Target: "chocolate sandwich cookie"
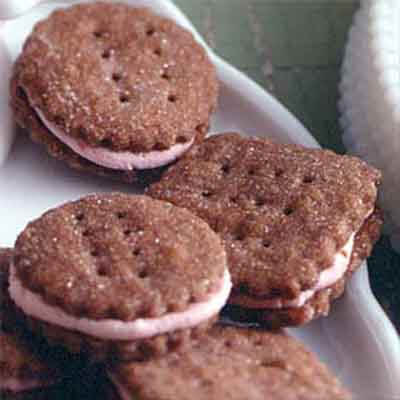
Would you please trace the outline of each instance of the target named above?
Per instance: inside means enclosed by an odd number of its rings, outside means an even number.
[[[220,239],[203,221],[184,209],[147,197],[115,193],[88,196],[50,211],[28,225],[16,241],[14,261],[11,271],[10,288],[11,297],[30,319],[31,328],[53,343],[63,343],[73,352],[86,353],[97,359],[144,358],[159,355],[183,344],[191,335],[195,335],[212,322],[226,302],[231,288],[230,278],[226,263],[226,254]]]
[[[136,179],[138,171],[160,167],[173,161],[186,151],[194,142],[202,140],[208,130],[210,114],[216,108],[218,85],[215,70],[205,51],[190,33],[170,20],[154,14],[149,10],[116,3],[95,2],[88,4],[81,4],[55,11],[46,19],[38,23],[24,45],[23,50],[15,65],[11,85],[11,102],[17,122],[29,131],[33,140],[45,146],[50,154],[76,168],[130,180]]]
[[[23,400],[31,398],[39,400],[46,399],[54,390],[55,384],[63,377],[61,366],[56,364],[48,355],[44,355],[44,351],[43,344],[40,344],[38,340],[29,335],[22,325],[18,314],[8,293],[9,266],[12,254],[12,251],[8,249],[0,249],[0,397],[9,400]]]
[[[163,358],[139,363],[122,364],[109,372],[110,377],[118,389],[122,400],[187,400],[191,399],[202,400],[262,400],[266,399],[283,400],[349,400],[351,396],[323,364],[296,340],[280,332],[253,330],[231,327],[215,326],[205,335],[193,341],[190,347],[170,354]]]
[[[165,173],[161,181],[151,186],[147,194],[156,198],[169,201],[176,205],[185,207],[206,221],[218,233],[225,243],[233,285],[229,303],[246,309],[242,314],[255,315],[278,326],[303,324],[317,317],[328,313],[331,301],[343,293],[346,280],[368,255],[379,234],[382,219],[375,206],[380,175],[378,171],[357,158],[337,155],[328,150],[310,149],[295,145],[285,145],[254,138],[244,138],[237,134],[221,134],[208,139],[202,144],[194,148],[182,159]]]

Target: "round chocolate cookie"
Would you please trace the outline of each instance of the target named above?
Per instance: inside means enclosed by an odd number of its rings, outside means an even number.
[[[88,196],[50,211],[28,225],[16,241],[14,263],[11,269],[10,293],[15,302],[30,318],[30,326],[53,343],[63,343],[73,352],[87,353],[96,359],[113,358],[144,358],[164,353],[173,347],[183,345],[188,337],[210,323],[226,303],[231,287],[224,248],[219,238],[204,222],[187,211],[171,204],[146,197],[114,193]]]
[[[32,336],[24,329],[20,316],[16,310],[13,303],[8,294],[8,288],[9,266],[12,255],[11,249],[0,249],[0,364],[0,398],[13,400],[33,398],[38,399],[45,399],[53,390],[52,386],[63,377],[62,364],[53,357],[54,353],[47,353],[44,344]]]
[[[80,4],[53,12],[48,18],[38,23],[24,45],[23,50],[15,65],[11,85],[11,102],[17,122],[29,131],[33,140],[45,145],[50,154],[65,161],[73,167],[125,179],[136,179],[137,171],[160,167],[174,161],[196,141],[201,141],[208,130],[210,113],[216,108],[218,85],[215,70],[204,49],[196,42],[191,33],[166,18],[153,14],[150,10],[117,3],[94,2],[89,4]]]
[[[255,330],[220,326],[215,326],[207,334],[193,341],[190,347],[170,354],[163,358],[140,363],[121,364],[108,372],[120,393],[122,400],[134,399],[141,400],[186,400],[190,399],[203,400],[262,400],[266,399],[283,400],[349,400],[351,396],[321,362],[298,342],[292,338],[280,332]]]
[[[330,301],[342,294],[345,281],[369,254],[379,235],[381,216],[379,212],[374,212],[380,173],[357,158],[337,155],[328,150],[310,149],[295,145],[285,145],[254,138],[244,138],[237,134],[222,134],[210,138],[194,148],[164,174],[161,181],[151,186],[147,193],[153,197],[168,201],[188,209],[206,221],[218,233],[225,243],[233,285],[229,303],[249,309],[262,310],[266,319],[279,326],[301,324],[328,312]]]

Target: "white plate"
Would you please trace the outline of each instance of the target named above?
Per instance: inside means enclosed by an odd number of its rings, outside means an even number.
[[[400,343],[395,330],[377,303],[370,289],[366,265],[355,275],[348,286],[345,296],[336,303],[329,317],[318,320],[303,328],[291,329],[291,333],[301,339],[325,361],[340,378],[360,399],[367,400],[400,399]],[[47,209],[89,193],[116,190],[134,192],[135,188],[75,172],[47,156],[41,148],[32,144],[23,136],[19,136],[7,162],[0,169],[0,245],[13,245],[16,236],[30,220],[40,215]],[[231,66],[224,62],[209,49],[210,55],[216,66],[221,84],[220,106],[212,122],[212,132],[238,130],[251,135],[263,135],[285,142],[293,142],[317,148],[317,143],[307,131],[288,111],[261,88]],[[27,15],[16,20],[7,22],[0,30],[0,42],[4,41],[6,51],[13,61],[20,50],[24,39],[31,29],[34,22],[46,15],[62,2],[53,2],[39,6]],[[169,0],[125,0],[126,3],[146,5],[154,8],[157,12],[170,17],[193,32],[199,41],[204,42],[186,18]],[[6,55],[4,51],[0,54],[4,77],[8,73]],[[0,115],[6,115],[4,101],[0,105]]]

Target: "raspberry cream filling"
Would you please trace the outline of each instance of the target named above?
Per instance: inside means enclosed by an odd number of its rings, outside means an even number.
[[[152,151],[144,153],[134,153],[125,151],[117,152],[99,147],[92,147],[80,140],[75,139],[67,135],[57,126],[53,123],[47,120],[42,112],[38,108],[34,107],[35,111],[42,122],[52,134],[78,154],[84,158],[98,165],[112,169],[121,170],[128,170],[139,169],[137,170],[156,168],[169,164],[175,160],[191,147],[194,141],[194,138],[185,143],[177,143],[166,150],[158,151]]]
[[[318,281],[314,288],[301,292],[297,298],[293,299],[284,299],[280,298],[274,299],[259,299],[251,297],[248,295],[238,293],[236,294],[232,294],[230,301],[233,304],[237,304],[244,305],[249,308],[269,308],[273,309],[288,308],[297,308],[301,307],[320,290],[324,289],[334,284],[342,278],[345,274],[349,265],[354,243],[355,234],[353,233],[343,247],[335,254],[332,265],[328,268],[322,271]]]
[[[50,382],[44,382],[43,380],[31,378],[31,379],[8,378],[0,381],[0,390],[6,390],[14,392],[20,392],[35,389],[41,387],[48,386]]]
[[[164,333],[193,327],[217,314],[226,303],[229,296],[232,285],[228,268],[225,271],[218,290],[212,294],[204,301],[191,304],[185,311],[168,313],[158,318],[143,318],[127,322],[115,319],[92,320],[87,318],[78,318],[66,313],[59,307],[48,305],[43,301],[41,296],[23,287],[21,282],[16,275],[15,267],[11,265],[9,290],[11,298],[26,314],[35,318],[73,331],[77,331],[91,336],[106,340],[114,340],[127,341],[152,337]]]

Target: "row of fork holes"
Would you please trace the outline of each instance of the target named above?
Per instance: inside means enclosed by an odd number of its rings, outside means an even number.
[[[267,359],[265,360],[260,360],[259,365],[266,368],[271,368],[286,369],[286,363],[282,360],[276,359],[269,360],[271,359]],[[235,342],[231,340],[227,339],[224,343],[227,348],[235,348]],[[262,341],[261,340],[257,340],[254,344],[256,346],[262,346],[264,345]]]
[[[223,164],[221,168],[222,172],[226,175],[230,173],[231,169],[230,165],[226,164]],[[256,169],[252,168],[250,168],[247,172],[248,175],[250,176],[254,176],[256,173]],[[284,172],[283,170],[279,169],[278,168],[275,172],[275,177],[280,177]]]
[[[239,241],[240,242],[245,240],[245,235],[241,233],[237,233],[237,234],[233,236],[233,240],[235,241]],[[269,240],[262,240],[260,246],[262,246],[264,248],[270,248],[272,244],[273,243]]]
[[[261,198],[256,198],[254,203],[257,207],[261,207],[267,204],[267,202]],[[286,207],[283,209],[283,213],[287,216],[291,215],[294,211],[293,207],[288,206],[290,207]],[[213,197],[213,193],[209,191],[205,191],[203,192],[202,193],[202,197],[207,198]],[[233,196],[229,198],[229,201],[234,204],[238,204],[238,198]]]
[[[224,164],[221,168],[222,172],[226,175],[230,173],[231,169],[231,168],[228,164]],[[310,183],[314,182],[315,179],[311,176],[310,175],[306,175],[305,177],[304,175],[302,182],[305,183]],[[248,169],[247,173],[250,177],[256,175],[257,170],[253,168],[249,168],[251,169]],[[282,169],[276,169],[275,172],[275,177],[280,177],[284,174],[284,170]]]
[[[103,37],[109,35],[105,32],[99,31],[94,31],[93,34],[95,37],[99,39]],[[149,37],[153,36],[156,32],[156,30],[152,27],[148,27],[146,31],[146,35]]]

